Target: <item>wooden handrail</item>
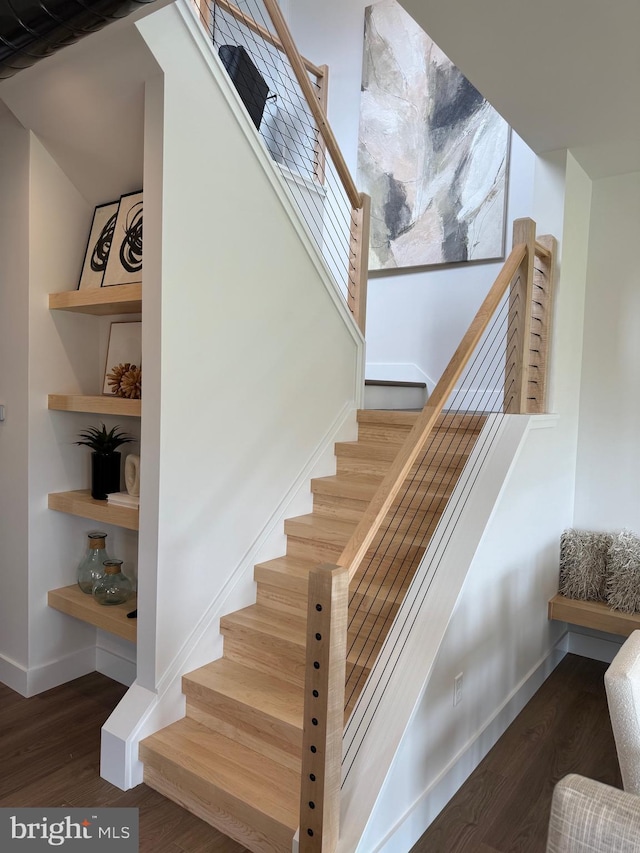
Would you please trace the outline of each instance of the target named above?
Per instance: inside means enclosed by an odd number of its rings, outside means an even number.
[[[538,240],[536,240],[535,245],[535,252],[536,256],[547,260],[551,258],[551,250]]]
[[[526,256],[527,248],[524,243],[518,243],[512,250],[495,282],[487,295],[424,408],[375,494],[336,564],[349,568],[349,576],[351,581],[359,566],[425,443],[464,369],[507,290],[515,274]]]
[[[306,72],[304,63],[292,37],[283,15],[276,0],[264,0],[264,4],[271,18],[276,31],[310,109],[313,115],[353,209],[361,209],[363,201],[348,168],[333,132],[330,127],[325,113],[320,104],[316,94]]]
[[[286,52],[282,41],[258,23],[249,15],[243,12],[236,6],[228,0],[216,0],[217,5],[232,16],[239,22],[273,46],[282,52]],[[323,67],[317,66],[309,60],[301,56],[301,60],[306,70],[312,74],[320,81],[324,76],[324,72]]]

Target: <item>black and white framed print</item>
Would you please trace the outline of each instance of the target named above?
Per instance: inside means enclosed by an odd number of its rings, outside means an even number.
[[[120,202],[116,201],[97,206],[94,213],[81,274],[78,286],[78,290],[98,288],[102,286],[104,276],[111,247]]]
[[[109,286],[142,282],[143,213],[143,193],[141,191],[121,196],[114,230],[112,246],[108,261],[102,286]]]

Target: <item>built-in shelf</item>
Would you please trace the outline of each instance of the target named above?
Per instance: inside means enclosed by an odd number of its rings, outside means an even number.
[[[548,608],[548,618],[623,636],[628,636],[635,630],[640,629],[640,613],[625,613],[611,609],[606,603],[570,599],[558,594],[549,601]]]
[[[142,285],[138,283],[125,285],[53,293],[49,295],[49,308],[102,316],[115,314],[138,313],[142,312]]]
[[[138,530],[139,524],[139,509],[111,505],[106,501],[93,500],[89,490],[75,490],[48,494],[48,507],[51,509],[107,524],[111,524],[132,530]]]
[[[49,394],[48,399],[48,409],[53,410],[75,412],[82,412],[121,416],[141,417],[141,400],[134,400],[112,396],[90,395]]]
[[[99,605],[92,596],[84,593],[75,584],[48,592],[48,605],[66,614],[135,643],[136,639],[137,619],[128,619],[127,614],[138,607],[135,596],[123,605]]]

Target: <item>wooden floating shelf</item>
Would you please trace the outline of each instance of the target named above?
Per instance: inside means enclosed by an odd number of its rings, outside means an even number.
[[[123,285],[53,293],[49,295],[49,309],[63,310],[101,316],[113,314],[138,313],[142,312],[142,283]]]
[[[635,630],[640,629],[640,613],[625,613],[613,610],[606,603],[569,599],[559,593],[548,602],[548,618],[627,637]]]
[[[138,607],[135,595],[126,604],[116,605],[99,605],[92,596],[84,593],[75,584],[48,592],[48,605],[53,608],[66,614],[135,643],[137,631],[137,619],[128,619],[127,614]]]
[[[91,498],[89,490],[77,490],[64,492],[48,494],[48,505],[49,509],[55,510],[107,524],[111,524],[131,530],[138,530],[139,524],[139,510],[127,507],[109,505],[107,501],[99,501]]]
[[[141,400],[133,400],[124,398],[99,395],[87,395],[49,394],[48,399],[48,406],[50,410],[93,413],[109,415],[141,417]]]

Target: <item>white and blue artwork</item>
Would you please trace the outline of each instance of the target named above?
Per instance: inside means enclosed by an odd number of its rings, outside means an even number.
[[[395,0],[385,0],[365,9],[365,33],[358,158],[358,186],[372,197],[370,269],[374,270],[501,258],[504,254],[506,183],[510,127]]]

